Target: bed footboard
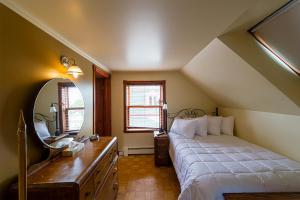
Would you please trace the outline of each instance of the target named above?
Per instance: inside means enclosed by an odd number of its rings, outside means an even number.
[[[225,200],[246,200],[244,199],[251,200],[291,200],[300,200],[300,192],[286,192],[281,193],[224,193],[223,195]]]

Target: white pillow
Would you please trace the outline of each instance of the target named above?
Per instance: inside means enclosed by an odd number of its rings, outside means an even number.
[[[36,130],[39,136],[44,139],[45,138],[50,137],[50,134],[47,126],[45,121],[41,120],[43,121],[35,121],[34,124]]]
[[[208,134],[215,135],[220,135],[221,126],[222,118],[221,116],[208,116],[208,124],[207,126]]]
[[[232,116],[227,116],[229,117],[224,117],[222,118],[221,129],[221,133],[228,135],[233,135],[234,123],[234,117]]]
[[[201,136],[207,136],[207,127],[208,119],[206,114],[205,116],[197,118],[196,117],[197,122],[197,125],[195,134]]]
[[[187,138],[193,138],[195,134],[197,124],[197,120],[181,119],[175,119],[173,123],[171,128],[171,132],[185,136]]]

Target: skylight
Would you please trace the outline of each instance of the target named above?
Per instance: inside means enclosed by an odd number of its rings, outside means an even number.
[[[300,0],[293,0],[288,3],[266,18],[259,23],[250,30],[252,34],[269,52],[276,61],[278,61],[290,71],[300,76],[300,12]]]

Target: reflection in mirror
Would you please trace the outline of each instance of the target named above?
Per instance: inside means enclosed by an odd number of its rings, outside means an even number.
[[[53,148],[61,148],[70,143],[73,139],[79,132],[83,123],[84,117],[84,103],[83,98],[80,91],[72,81],[67,79],[52,79],[44,85],[37,96],[34,107],[34,125],[36,132],[41,140],[46,144]]]

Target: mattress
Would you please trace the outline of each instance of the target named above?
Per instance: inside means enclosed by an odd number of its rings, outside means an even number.
[[[283,156],[258,146],[245,141],[234,136],[229,136],[225,135],[217,136],[210,135],[206,137],[197,136],[192,139],[188,139],[175,133],[169,132],[170,142],[170,147],[169,152],[179,180],[181,188],[181,193],[178,200],[219,200],[223,199],[223,193],[261,192],[300,192],[300,164]]]

